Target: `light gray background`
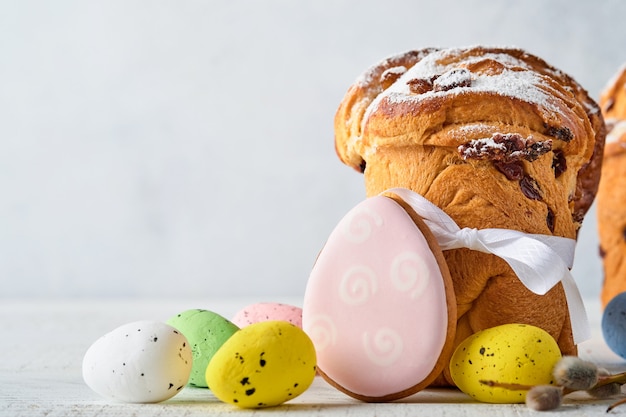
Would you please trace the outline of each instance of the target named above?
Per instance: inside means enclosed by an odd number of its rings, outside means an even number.
[[[575,77],[595,97],[626,59],[625,1],[378,1],[265,1],[1,0],[0,11],[0,297],[155,296],[253,296],[263,300],[286,295],[301,295],[316,255],[339,219],[365,196],[361,175],[342,165],[333,152],[333,115],[346,89],[363,70],[389,54],[429,46],[503,45],[523,47]],[[602,280],[593,209],[581,231],[574,272],[582,292],[592,297],[598,294]]]

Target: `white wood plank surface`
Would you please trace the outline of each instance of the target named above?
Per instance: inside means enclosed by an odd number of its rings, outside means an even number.
[[[534,416],[538,414],[521,405],[503,405],[481,404],[454,389],[429,389],[398,402],[382,404],[368,404],[357,401],[339,392],[318,377],[311,388],[297,398],[276,408],[257,410],[242,410],[214,399],[209,390],[187,387],[176,397],[160,404],[131,404],[113,403],[98,396],[84,384],[81,374],[81,363],[84,352],[98,337],[124,323],[142,319],[164,320],[177,313],[190,308],[206,308],[228,317],[247,304],[258,301],[279,301],[299,305],[299,299],[266,300],[235,299],[231,300],[128,300],[75,300],[39,301],[0,300],[0,416],[22,417],[55,416],[207,416],[256,415],[268,413],[279,416],[483,416],[490,414],[501,416]],[[580,355],[616,372],[626,370],[626,362],[612,353],[603,342],[599,326],[600,321],[599,304],[593,300],[586,302],[594,337],[580,346]],[[605,415],[606,407],[616,400],[594,400],[583,394],[567,396],[563,408],[554,412],[561,416]],[[625,406],[614,410],[611,414],[626,414]]]

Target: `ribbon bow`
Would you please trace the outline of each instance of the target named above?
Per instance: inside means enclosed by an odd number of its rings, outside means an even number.
[[[506,261],[523,284],[535,294],[543,295],[558,283],[562,283],[568,306],[574,342],[578,344],[590,337],[588,321],[583,301],[570,270],[573,264],[576,240],[563,237],[537,234],[530,234],[514,230],[493,228],[485,229],[460,228],[446,213],[422,196],[410,190],[402,188],[394,188],[386,191],[397,195],[413,208],[423,219],[432,232],[442,250],[466,248],[496,255]]]

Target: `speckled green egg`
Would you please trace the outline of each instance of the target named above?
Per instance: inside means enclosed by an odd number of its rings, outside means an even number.
[[[553,384],[552,370],[561,357],[560,349],[552,336],[542,329],[534,326],[519,324],[506,324],[478,332],[463,341],[456,349],[451,359],[450,368],[452,379],[458,388],[478,401],[490,403],[524,403],[526,395],[526,390],[513,390],[497,387],[491,387],[481,383],[480,380],[490,380],[503,383],[527,385]]]
[[[179,331],[186,337],[190,344],[193,356],[193,361],[189,384],[198,387],[208,387],[205,376],[206,367],[213,356],[218,350],[239,328],[227,319],[218,314],[208,310],[198,309],[190,309],[174,316],[167,320],[167,324],[175,328]]]
[[[304,392],[312,384],[316,371],[316,355],[312,341],[304,331],[288,322],[280,321],[266,321],[252,324],[243,328],[231,337],[212,358],[206,370],[206,379],[214,395],[222,401],[244,408],[257,408],[275,406],[292,399]]]

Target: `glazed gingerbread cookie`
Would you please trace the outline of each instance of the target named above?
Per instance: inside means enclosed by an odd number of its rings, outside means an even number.
[[[350,211],[339,223],[331,234],[316,261],[307,285],[303,307],[303,328],[313,341],[317,352],[318,370],[327,381],[343,392],[360,400],[373,402],[390,401],[408,396],[430,385],[448,364],[452,352],[456,323],[456,304],[451,280],[446,263],[434,237],[418,215],[402,200],[392,193],[369,198]]]

